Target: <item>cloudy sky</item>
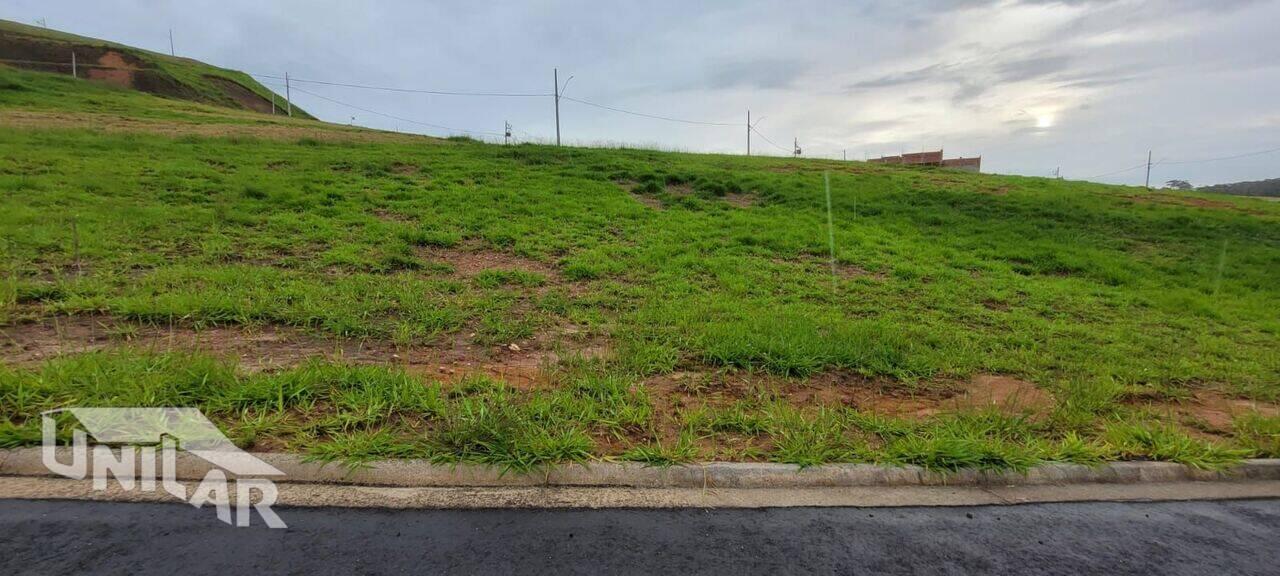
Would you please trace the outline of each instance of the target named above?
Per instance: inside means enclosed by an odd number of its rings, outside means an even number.
[[[1214,161],[1280,147],[1280,0],[905,0],[874,2],[839,0],[605,3],[597,0],[505,2],[183,0],[101,0],[89,1],[9,0],[0,9],[0,17],[30,23],[43,17],[49,27],[166,52],[172,27],[178,54],[249,72],[342,83],[430,90],[544,94],[552,92],[552,70],[557,66],[568,97],[642,113],[732,126],[678,123],[619,113],[573,101],[561,102],[563,138],[576,144],[625,143],[695,151],[743,153],[747,109],[764,138],[754,137],[752,151],[782,155],[796,138],[807,156],[858,158],[944,147],[948,156],[983,156],[984,171],[1046,176],[1059,166],[1064,177],[1141,184],[1145,170],[1119,171],[1145,162],[1148,149],[1154,150],[1153,181],[1181,178],[1197,184],[1280,177],[1280,151]],[[509,120],[521,139],[554,139],[554,112],[551,96],[453,96],[368,90],[298,82],[294,102],[327,120],[435,134],[446,133],[415,122],[499,134]],[[343,106],[335,101],[400,118],[394,119]]]

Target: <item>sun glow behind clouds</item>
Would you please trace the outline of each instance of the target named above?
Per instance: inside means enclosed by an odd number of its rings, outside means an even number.
[[[1052,127],[1055,122],[1055,116],[1051,113],[1037,115],[1035,119],[1037,129],[1046,129]]]

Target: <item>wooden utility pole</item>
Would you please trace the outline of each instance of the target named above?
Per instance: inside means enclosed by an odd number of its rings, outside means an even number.
[[[1150,175],[1152,163],[1152,152],[1153,151],[1149,150],[1147,166],[1146,175],[1146,180],[1145,187],[1150,190]]]
[[[176,57],[176,53],[174,49],[173,37],[172,28],[169,28],[169,40],[171,52],[171,56]]]
[[[751,156],[751,124],[750,111],[748,108],[747,112],[746,135],[747,148],[746,151],[747,156]]]
[[[72,70],[73,74],[73,78],[78,78],[77,67],[77,61],[75,52],[73,51],[71,54],[72,58],[71,59]]]
[[[291,97],[290,84],[289,74],[286,70],[285,74],[286,86],[286,99],[287,113],[289,117],[292,117]]]

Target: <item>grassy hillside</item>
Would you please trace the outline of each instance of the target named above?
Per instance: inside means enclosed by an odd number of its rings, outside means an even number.
[[[71,75],[72,51],[76,54],[78,73],[80,77],[176,99],[187,100],[218,106],[271,113],[272,92],[243,72],[216,67],[191,59],[171,56],[120,44],[0,19],[0,65]],[[311,118],[306,112],[295,106],[293,112],[295,117]],[[283,98],[277,98],[280,106],[277,114],[285,114]]]
[[[1280,178],[1257,181],[1243,182],[1216,185],[1199,188],[1199,192],[1208,193],[1275,198],[1280,198]]]
[[[805,464],[856,461],[1020,468],[1045,460],[1165,459],[1213,467],[1248,455],[1280,455],[1280,206],[1262,201],[1075,182],[829,161],[553,147],[399,137],[297,120],[262,126],[241,115],[44,74],[0,69],[0,119],[26,119],[0,131],[0,193],[5,367],[0,370],[0,445],[38,441],[38,411],[65,405],[198,405],[248,448],[302,450],[323,458],[424,457],[526,468],[547,462],[602,457],[669,463],[700,459],[764,459]],[[830,177],[836,265],[830,268],[823,174]]]

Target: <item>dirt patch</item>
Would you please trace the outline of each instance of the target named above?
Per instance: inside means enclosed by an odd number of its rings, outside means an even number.
[[[730,205],[740,208],[749,208],[757,204],[758,199],[754,194],[740,193],[728,193],[722,198]]]
[[[77,128],[109,133],[149,133],[164,136],[247,137],[281,141],[297,141],[303,138],[326,142],[369,142],[438,143],[442,140],[426,136],[403,134],[328,124],[316,121],[263,118],[255,113],[231,110],[217,115],[193,110],[187,113],[197,121],[167,121],[91,113],[48,112],[6,109],[0,111],[0,121],[6,128],[41,129]]]
[[[802,256],[794,259],[774,259],[773,263],[781,265],[792,265],[799,263],[805,272],[829,275],[831,270],[830,259],[816,256]],[[866,277],[879,281],[887,279],[886,274],[879,272],[874,272],[853,264],[836,262],[836,274],[846,280]]]
[[[431,261],[445,262],[453,267],[455,274],[469,278],[487,270],[517,270],[540,274],[546,277],[548,281],[558,281],[560,277],[557,269],[550,265],[536,260],[505,252],[493,250],[482,246],[478,243],[469,243],[461,247],[451,248],[430,247],[421,249],[421,257]]]
[[[638,182],[628,180],[616,181],[616,183],[622,190],[630,194],[632,198],[641,204],[649,208],[656,210],[663,210],[665,208],[661,200],[655,196],[650,194],[646,194],[639,191],[640,186]]]
[[[8,63],[14,67],[68,75],[73,73],[69,55],[74,52],[78,63],[74,71],[77,77],[106,83],[125,88],[181,99],[197,101],[208,101],[207,97],[191,87],[179,82],[167,72],[154,66],[128,51],[100,45],[78,44],[28,36],[20,33],[0,33],[0,53],[7,58],[20,61]]]
[[[235,102],[243,108],[257,112],[270,114],[276,111],[271,101],[261,96],[237,82],[219,76],[205,75],[204,79],[212,84],[222,92],[226,97]]]
[[[134,88],[134,72],[138,69],[134,58],[127,58],[121,53],[114,51],[107,51],[97,58],[97,67],[91,67],[86,70],[86,76],[91,79],[126,88]]]
[[[901,382],[886,378],[870,378],[852,373],[830,372],[815,376],[804,383],[804,387],[787,396],[803,402],[816,400],[822,404],[842,404],[866,413],[913,419],[927,418],[941,412],[944,402],[956,392],[948,385],[904,386]]]
[[[967,384],[962,392],[951,399],[950,405],[957,410],[995,408],[1009,412],[1045,412],[1054,406],[1054,398],[1051,393],[1036,386],[1030,382],[1007,376],[981,374],[973,377]]]
[[[981,305],[990,310],[1000,312],[1007,312],[1011,309],[1011,305],[1006,302],[988,298],[980,300]]]
[[[631,196],[637,201],[645,206],[655,210],[664,210],[665,208],[661,200],[656,197],[649,195],[634,193]]]
[[[1230,433],[1234,429],[1233,422],[1236,417],[1251,414],[1257,414],[1267,417],[1274,417],[1280,414],[1280,407],[1272,404],[1236,398],[1230,398],[1215,391],[1203,390],[1195,393],[1191,401],[1180,405],[1178,411],[1208,426],[1213,432]]]
[[[694,195],[695,191],[692,185],[688,183],[679,183],[677,184],[667,184],[665,187],[665,191],[669,194],[675,197],[685,197]]]
[[[433,380],[455,382],[478,375],[501,379],[521,389],[551,386],[555,367],[562,357],[576,354],[588,357],[607,355],[610,349],[598,338],[588,337],[571,326],[542,333],[529,340],[497,346],[483,346],[473,342],[474,334],[460,332],[428,345],[397,346],[387,341],[327,338],[300,329],[278,326],[224,326],[195,329],[183,325],[163,326],[131,322],[103,315],[48,318],[0,328],[0,361],[13,366],[34,366],[59,356],[98,351],[133,349],[154,352],[198,352],[237,361],[239,368],[253,373],[294,367],[314,359],[400,367]]]
[[[644,383],[654,394],[655,401],[673,410],[696,405],[727,406],[739,400],[775,397],[798,407],[841,406],[854,408],[864,412],[897,417],[922,418],[941,412],[945,401],[957,392],[949,383],[934,383],[918,386],[906,386],[901,382],[887,378],[870,378],[849,372],[839,371],[820,373],[804,379],[779,377],[775,375],[736,370],[715,371],[680,371],[651,378]]]
[[[1265,215],[1265,212],[1240,206],[1226,200],[1216,200],[1171,194],[1140,194],[1128,197],[1133,204],[1155,204],[1192,207],[1208,209],[1228,210],[1255,215]]]
[[[413,220],[408,216],[395,212],[380,208],[373,210],[373,214],[380,220],[391,222],[412,222]]]
[[[837,263],[836,270],[838,275],[846,279],[850,279],[862,277],[869,277],[878,280],[883,280],[887,278],[885,274],[877,272],[872,272],[856,265],[849,264]]]
[[[396,162],[389,165],[389,170],[394,173],[404,175],[412,175],[417,174],[420,170],[419,166]]]

